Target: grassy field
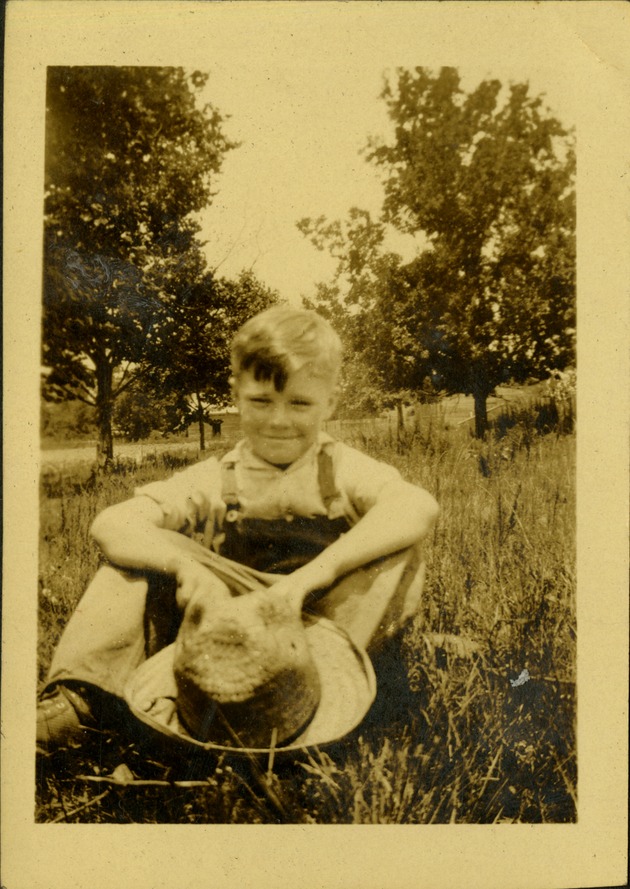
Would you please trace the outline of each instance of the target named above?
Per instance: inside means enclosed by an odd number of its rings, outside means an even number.
[[[427,487],[441,503],[441,518],[427,547],[428,573],[422,609],[392,656],[374,710],[359,730],[339,744],[273,763],[209,757],[187,762],[135,732],[95,733],[93,743],[79,751],[64,751],[37,765],[36,820],[41,821],[132,823],[425,823],[570,822],[576,819],[577,771],[575,744],[575,438],[558,413],[541,406],[496,419],[496,427],[484,442],[472,440],[467,423],[450,429],[431,423],[401,431],[378,424],[348,425],[344,436],[349,443],[399,467],[404,477]],[[39,667],[43,679],[58,637],[97,565],[98,555],[86,532],[94,515],[108,504],[126,498],[137,483],[166,475],[194,457],[164,454],[141,464],[121,460],[108,478],[97,478],[87,465],[61,469],[42,479],[41,514]],[[221,452],[228,443],[214,440],[209,452]]]

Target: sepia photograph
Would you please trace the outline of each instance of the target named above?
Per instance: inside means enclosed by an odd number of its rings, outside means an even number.
[[[627,716],[627,588],[612,546],[627,521],[609,496],[610,518],[602,517],[603,493],[623,488],[628,468],[600,479],[599,412],[612,391],[627,409],[627,370],[618,348],[626,315],[606,288],[619,328],[590,352],[589,337],[598,329],[589,230],[593,136],[583,124],[584,80],[546,53],[540,27],[561,30],[578,4],[521,5],[541,41],[532,55],[505,52],[523,21],[517,4],[487,4],[379,3],[53,3],[61,17],[53,24],[41,3],[9,4],[9,48],[19,19],[42,30],[74,27],[99,51],[39,52],[34,84],[34,159],[12,161],[15,181],[27,165],[31,251],[26,341],[5,321],[9,374],[23,362],[27,394],[4,428],[11,457],[19,424],[30,532],[20,588],[28,638],[21,744],[21,803],[30,831],[49,825],[91,825],[91,837],[113,825],[196,826],[210,843],[241,826],[276,826],[274,849],[288,826],[444,826],[440,842],[455,844],[465,825],[499,829],[586,828],[586,802],[603,791],[593,778],[594,697],[603,700],[600,661],[588,660],[598,597],[614,603],[608,664],[620,674],[609,715],[617,727]],[[462,41],[466,28],[454,11],[488,13],[486,54],[413,39],[414,30],[448,21]],[[507,857],[501,855],[502,876],[467,876],[454,861],[429,886],[580,886],[551,869],[506,884]],[[315,879],[303,863],[295,878],[305,888],[418,886],[410,871]],[[94,854],[67,886],[110,885]],[[240,886],[277,885],[279,861],[266,855],[262,876],[245,869]],[[609,359],[615,384],[599,384],[592,371]],[[605,591],[593,589],[602,561],[614,572]],[[180,886],[203,886],[202,873],[188,865]],[[16,686],[10,666],[2,701],[12,708]],[[616,759],[605,780],[628,788]],[[611,26],[624,18],[617,3],[607,3]],[[229,867],[215,883],[227,887],[236,873]],[[371,841],[354,833],[353,855]],[[611,820],[626,818],[614,805],[604,817]]]
[[[250,823],[422,823],[571,822],[576,816],[575,685],[575,133],[526,82],[473,79],[452,67],[383,71],[381,95],[391,127],[365,135],[364,158],[382,179],[381,211],[352,206],[343,219],[327,218],[316,202],[309,217],[291,220],[306,240],[335,259],[331,277],[301,291],[269,286],[256,260],[230,275],[212,235],[211,203],[221,198],[239,123],[212,103],[212,73],[174,68],[48,67],[46,91],[39,644],[42,690],[37,708],[38,819]],[[141,723],[182,742],[174,762],[155,755]],[[322,679],[338,637],[327,643],[320,628],[344,631],[341,664]],[[283,103],[272,92],[269,116],[253,104],[246,123],[259,129]],[[265,167],[270,192],[281,192],[286,170]],[[271,212],[250,201],[263,242]],[[314,660],[308,632],[319,632],[323,665]],[[326,696],[333,696],[333,712],[313,731]],[[121,782],[135,790],[122,796],[106,789]],[[337,726],[334,697],[349,719]],[[305,169],[315,146],[302,150]]]

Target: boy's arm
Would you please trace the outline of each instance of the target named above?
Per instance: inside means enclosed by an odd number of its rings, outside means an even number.
[[[182,608],[195,592],[209,591],[229,595],[225,586],[214,574],[176,546],[169,536],[161,533],[164,526],[164,515],[160,506],[149,497],[139,496],[107,508],[96,517],[91,528],[91,534],[108,560],[123,568],[159,572],[175,576],[178,584],[177,597],[178,602]]]
[[[298,599],[312,591],[330,586],[343,575],[378,558],[406,548],[424,539],[433,527],[439,512],[439,508],[434,498],[425,490],[402,480],[383,489],[376,502],[354,526],[309,563],[293,572],[290,577],[275,584],[274,589],[281,585],[291,587],[293,595]]]

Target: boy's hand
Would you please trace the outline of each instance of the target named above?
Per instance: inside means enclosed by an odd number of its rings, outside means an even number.
[[[295,606],[297,610],[301,610],[304,600],[310,592],[320,589],[325,589],[332,585],[337,579],[333,571],[325,568],[322,564],[318,564],[318,559],[306,565],[272,584],[269,589],[272,594],[288,599]]]
[[[191,599],[198,594],[211,594],[223,598],[231,596],[228,586],[210,570],[201,565],[195,559],[182,559],[177,565],[175,572],[177,583],[176,597],[178,606],[183,610]]]

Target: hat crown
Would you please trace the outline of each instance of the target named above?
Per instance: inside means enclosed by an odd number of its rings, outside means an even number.
[[[308,721],[316,709],[320,692],[318,674],[307,641],[300,613],[288,598],[281,598],[265,589],[241,596],[218,598],[209,594],[195,597],[187,607],[175,647],[174,672],[178,690],[178,709],[191,734],[200,740],[218,740],[222,743],[255,746],[268,745],[272,730],[276,730],[277,742],[281,743],[299,731]]]

